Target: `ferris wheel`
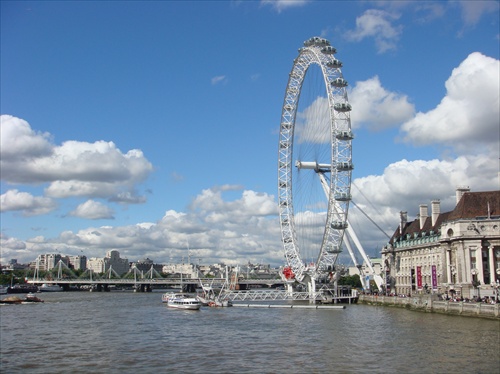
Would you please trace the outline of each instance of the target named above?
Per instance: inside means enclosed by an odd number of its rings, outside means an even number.
[[[304,42],[290,72],[283,104],[280,127],[278,161],[278,198],[280,222],[285,259],[287,263],[287,276],[301,282],[313,282],[321,277],[335,275],[335,268],[338,257],[341,252],[345,231],[349,228],[347,219],[349,204],[351,199],[352,151],[353,136],[350,117],[351,106],[348,101],[347,88],[348,84],[341,71],[342,63],[335,58],[336,50],[328,40],[318,37],[314,37]]]

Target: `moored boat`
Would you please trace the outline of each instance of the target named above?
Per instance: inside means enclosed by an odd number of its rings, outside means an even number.
[[[22,302],[41,302],[43,303],[44,301],[36,296],[36,295],[32,293],[28,293],[26,296],[25,300]]]
[[[0,304],[21,304],[23,301],[24,300],[17,296],[9,296],[0,300]]]
[[[43,283],[39,288],[40,291],[43,292],[59,292],[63,291],[63,287],[60,286],[56,284],[47,284]]]
[[[15,304],[34,303],[43,303],[44,301],[36,296],[32,293],[28,293],[24,299],[17,296],[9,296],[0,300],[0,304]]]
[[[7,293],[10,294],[16,294],[25,293],[36,292],[38,291],[38,287],[33,285],[24,285],[16,284],[16,285],[8,287],[7,289]]]
[[[196,298],[186,294],[182,293],[166,293],[162,295],[162,302],[167,304],[168,308],[169,307],[180,309],[191,310],[199,310],[201,306],[201,302]]]

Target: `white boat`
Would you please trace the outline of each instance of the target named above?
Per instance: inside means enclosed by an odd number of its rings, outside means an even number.
[[[201,302],[196,298],[186,294],[182,293],[166,293],[162,295],[162,302],[167,304],[168,307],[189,310],[199,310],[201,306]]]
[[[59,292],[63,291],[63,287],[60,286],[55,284],[47,284],[43,283],[39,288],[39,291],[44,292]]]

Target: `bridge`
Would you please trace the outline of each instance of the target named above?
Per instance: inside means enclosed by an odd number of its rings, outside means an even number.
[[[181,288],[185,291],[190,292],[195,292],[197,288],[203,285],[209,285],[215,288],[220,288],[224,285],[229,285],[228,277],[222,278],[204,277],[196,278],[176,277],[163,277],[155,270],[153,266],[145,273],[134,267],[126,274],[122,276],[118,274],[110,267],[104,274],[98,275],[92,269],[87,269],[81,276],[77,276],[61,259],[49,275],[49,277],[40,277],[39,264],[37,264],[33,278],[27,280],[27,283],[38,286],[45,284],[55,284],[61,286],[65,290],[87,288],[98,291],[107,291],[112,287],[130,287],[137,291],[148,292],[157,288]],[[239,277],[233,275],[231,278],[231,289],[246,290],[253,288],[273,288],[284,286],[284,281],[280,279],[255,279]]]
[[[78,279],[61,278],[57,279],[35,279],[26,280],[30,284],[40,286],[43,284],[55,284],[61,286],[65,290],[88,288],[89,289],[99,291],[107,291],[111,288],[121,287],[132,288],[137,291],[146,292],[156,289],[181,288],[188,292],[193,292],[202,285],[210,285],[214,288],[221,288],[228,281],[223,278],[152,278],[130,279],[116,278]],[[247,290],[253,288],[274,288],[284,286],[284,282],[279,279],[241,279],[232,287],[241,290]]]
[[[358,297],[356,292],[341,286],[332,290],[323,284],[318,291],[309,290],[301,293],[300,289],[294,289],[290,283],[282,279],[255,279],[240,277],[233,273],[229,281],[229,275],[225,278],[215,278],[209,277],[197,278],[171,277],[165,278],[160,276],[153,267],[144,275],[135,268],[121,278],[111,267],[107,272],[100,276],[89,270],[78,277],[60,260],[57,267],[57,273],[51,273],[48,278],[39,278],[37,269],[33,278],[26,280],[28,284],[39,286],[46,284],[60,285],[65,291],[75,290],[106,291],[118,288],[132,289],[136,292],[150,292],[154,289],[182,289],[182,291],[194,293],[203,286],[215,289],[223,289],[224,298],[233,301],[286,300],[300,300],[323,303],[356,302]]]
[[[221,278],[153,278],[151,279],[69,279],[58,279],[54,280],[40,279],[28,280],[27,283],[39,286],[45,283],[60,285],[66,291],[73,289],[87,289],[91,291],[109,291],[113,288],[130,288],[137,292],[150,292],[154,289],[174,289],[178,288],[188,292],[194,292],[203,285],[212,287],[213,289],[224,289],[224,294],[225,299],[233,301],[284,301],[288,300],[295,301],[304,301],[324,303],[328,304],[342,302],[350,304],[357,301],[358,297],[356,292],[333,293],[327,289],[312,293],[308,292],[300,292],[281,289],[284,284],[283,280],[240,279],[235,287],[234,283],[229,289],[225,289],[228,280]]]

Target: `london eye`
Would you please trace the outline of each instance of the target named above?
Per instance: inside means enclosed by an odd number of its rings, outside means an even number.
[[[289,76],[282,108],[278,152],[278,199],[280,223],[284,253],[287,266],[285,276],[306,284],[314,290],[317,279],[335,276],[337,260],[342,250],[344,234],[348,228],[347,216],[351,197],[351,179],[353,167],[352,156],[351,106],[348,101],[347,83],[342,74],[342,62],[335,57],[336,49],[324,38],[314,37],[305,41],[293,63]]]

